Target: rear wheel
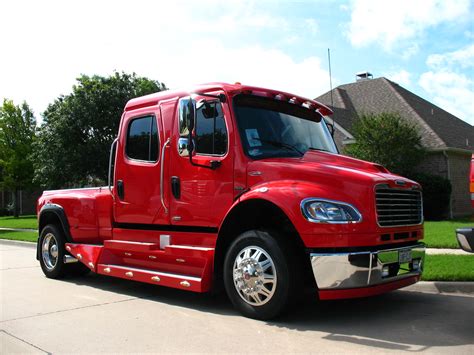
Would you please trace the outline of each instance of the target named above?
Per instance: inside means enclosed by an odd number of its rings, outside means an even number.
[[[224,282],[227,293],[234,306],[244,315],[248,317],[263,320],[275,317],[283,311],[289,302],[293,275],[290,271],[291,266],[275,236],[276,232],[252,230],[242,234],[233,242],[228,251],[224,263]]]
[[[56,225],[50,224],[45,226],[41,232],[39,245],[40,247],[40,264],[44,274],[49,278],[58,279],[63,277],[67,274],[77,276],[87,274],[90,270],[84,265],[79,262],[78,263],[66,264],[64,262],[64,258],[67,253],[65,246],[66,240],[61,230]]]

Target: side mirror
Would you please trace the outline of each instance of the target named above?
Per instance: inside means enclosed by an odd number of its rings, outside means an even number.
[[[195,125],[196,113],[196,105],[195,100],[194,100],[190,97],[187,102],[186,123],[187,126],[189,131],[189,134],[191,134],[193,130]]]
[[[192,137],[192,132],[195,126],[196,114],[196,103],[194,99],[190,96],[181,99],[179,105],[179,120],[180,138],[178,144],[178,150],[182,156],[186,156],[191,155],[194,148]]]
[[[187,112],[186,121],[188,129],[188,135],[189,133],[187,148],[190,159],[192,159],[192,154],[194,150],[194,145],[192,137],[192,133],[195,126],[196,112],[196,105],[195,101],[191,98],[189,98],[187,106]]]
[[[456,230],[456,237],[459,244],[462,249],[468,252],[474,252],[474,228],[460,228]]]

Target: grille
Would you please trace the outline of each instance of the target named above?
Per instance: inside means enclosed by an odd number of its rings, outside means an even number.
[[[398,226],[414,225],[422,223],[422,200],[421,191],[391,188],[385,186],[376,187],[375,193],[376,197],[376,205],[378,224],[383,227]]]

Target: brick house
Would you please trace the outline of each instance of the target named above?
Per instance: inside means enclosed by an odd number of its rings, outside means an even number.
[[[451,182],[452,188],[451,202],[449,210],[449,218],[472,215],[472,211],[470,202],[469,177],[471,158],[474,151],[474,127],[384,77],[373,79],[371,73],[359,73],[356,82],[342,85],[332,90],[332,99],[330,91],[316,98],[316,100],[325,104],[333,109],[335,125],[335,138],[338,148],[342,150],[344,145],[354,143],[354,138],[351,134],[352,125],[357,116],[366,113],[378,114],[384,112],[397,113],[417,126],[422,138],[422,143],[429,153],[427,157],[419,167],[419,170],[448,178]]]

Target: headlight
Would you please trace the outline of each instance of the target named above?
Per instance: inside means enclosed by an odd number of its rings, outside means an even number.
[[[306,198],[301,203],[301,210],[304,216],[308,221],[316,223],[357,223],[362,221],[362,216],[356,208],[349,204],[343,202],[316,198]]]

